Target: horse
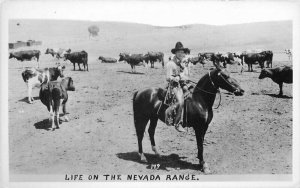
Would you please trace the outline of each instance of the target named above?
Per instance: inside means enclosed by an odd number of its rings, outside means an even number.
[[[193,127],[195,131],[197,143],[199,164],[200,164],[200,170],[206,174],[210,173],[208,165],[203,158],[203,143],[205,134],[213,117],[213,112],[212,108],[217,94],[220,88],[232,93],[237,96],[243,96],[244,91],[236,80],[230,76],[227,70],[222,70],[218,65],[217,68],[204,75],[198,82],[194,88],[194,91],[185,99],[184,112],[184,126]],[[150,119],[150,125],[148,129],[152,149],[159,158],[160,154],[156,148],[154,136],[158,119],[159,119],[166,124],[166,111],[169,107],[163,103],[166,94],[166,90],[161,88],[150,88],[134,92],[133,99],[133,115],[135,128],[138,141],[138,150],[141,162],[147,162],[146,158],[143,153],[142,142],[147,123]]]

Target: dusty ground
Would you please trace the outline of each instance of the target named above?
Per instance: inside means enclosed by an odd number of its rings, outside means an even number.
[[[90,72],[78,71],[73,71],[73,65],[67,62],[62,62],[68,67],[64,74],[74,79],[76,92],[69,92],[69,100],[67,106],[70,122],[63,122],[58,130],[48,131],[48,119],[49,115],[46,108],[38,99],[39,89],[33,90],[33,96],[37,98],[34,104],[28,104],[26,86],[21,77],[22,67],[35,66],[35,61],[19,63],[14,59],[9,60],[9,162],[10,174],[54,174],[77,173],[86,174],[93,173],[104,174],[108,173],[121,174],[141,173],[146,174],[164,174],[168,173],[177,174],[202,174],[198,169],[197,149],[194,131],[190,128],[187,134],[179,133],[172,127],[168,127],[159,121],[155,134],[157,146],[162,155],[162,159],[157,159],[152,152],[148,134],[145,136],[143,144],[147,159],[150,163],[145,164],[138,161],[137,148],[137,140],[133,123],[132,108],[132,97],[134,91],[149,87],[165,85],[165,71],[157,62],[154,69],[143,67],[137,67],[138,74],[131,74],[129,65],[124,63],[110,64],[99,63],[96,59],[100,54],[95,51],[88,50]],[[244,72],[242,75],[233,71],[232,76],[236,78],[246,92],[244,96],[238,97],[229,94],[223,90],[221,105],[218,109],[214,110],[214,118],[207,131],[204,149],[204,158],[209,165],[213,174],[292,174],[292,104],[293,98],[292,85],[284,84],[284,98],[277,98],[279,87],[269,79],[258,80],[260,69],[255,67],[255,72]],[[191,71],[191,79],[197,81],[212,67],[208,65],[204,68],[197,64]],[[273,66],[291,65],[285,54],[275,53]],[[95,41],[72,41],[68,43],[70,49],[80,46],[91,49]],[[42,67],[53,67],[56,61],[49,55],[42,54],[40,61]],[[161,170],[151,170],[148,165],[152,163],[161,163]],[[37,48],[46,49],[45,45]],[[215,106],[219,103],[217,98]],[[116,56],[120,52],[115,52]]]

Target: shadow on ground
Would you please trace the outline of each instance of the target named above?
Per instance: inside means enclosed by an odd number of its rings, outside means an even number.
[[[28,103],[28,97],[23,97],[25,98],[19,100],[17,101],[24,102]],[[34,101],[39,100],[39,97],[33,97]]]
[[[38,129],[50,130],[51,126],[50,122],[49,124],[49,119],[47,119],[49,118],[45,119],[41,121],[34,124],[35,128]]]
[[[50,123],[48,118],[46,119],[45,119],[41,121],[34,124],[35,128],[38,129],[50,130],[51,128],[51,123]],[[66,121],[63,119],[61,119],[63,115],[64,114],[60,114],[59,123],[59,124],[63,124],[62,123]]]
[[[266,95],[277,98],[281,98],[292,99],[293,97],[292,96],[282,95],[282,96],[275,94],[266,94]]]
[[[130,161],[136,162],[141,164],[145,164],[147,169],[151,169],[152,164],[158,164],[160,165],[158,170],[163,170],[170,171],[166,168],[180,169],[183,170],[188,169],[195,170],[199,170],[199,166],[198,164],[194,164],[181,160],[187,157],[179,157],[179,155],[175,154],[166,155],[162,155],[159,157],[153,154],[151,154],[145,153],[145,156],[148,162],[147,163],[140,161],[140,158],[137,152],[128,152],[126,153],[120,153],[116,154],[118,158],[125,160]]]
[[[120,73],[125,73],[135,75],[135,74],[138,75],[144,75],[145,73],[136,72],[122,71],[116,71]]]

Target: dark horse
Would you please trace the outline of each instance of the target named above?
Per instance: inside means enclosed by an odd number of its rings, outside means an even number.
[[[217,92],[219,92],[219,87],[233,93],[237,96],[243,95],[244,91],[235,79],[230,77],[228,72],[217,67],[217,68],[204,75],[199,81],[195,87],[193,94],[188,97],[185,101],[185,107],[186,111],[184,115],[187,126],[195,129],[198,152],[198,157],[200,165],[200,170],[206,173],[210,173],[208,165],[204,162],[203,155],[203,143],[205,134],[210,123],[213,117],[213,112],[212,107],[216,97]],[[133,108],[134,122],[138,140],[139,154],[141,158],[141,161],[146,162],[146,159],[143,153],[142,142],[146,126],[150,119],[150,125],[148,131],[153,151],[159,156],[159,154],[155,146],[154,136],[158,118],[165,123],[165,112],[168,106],[164,105],[160,106],[166,94],[166,90],[159,88],[151,88],[135,92],[133,98]],[[159,113],[157,112],[160,107]]]

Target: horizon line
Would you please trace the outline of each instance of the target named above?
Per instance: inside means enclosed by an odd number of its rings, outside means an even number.
[[[97,20],[79,19],[67,19],[49,18],[44,18],[40,19],[32,18],[13,18],[8,20],[37,20],[60,21],[71,21],[76,22],[74,21],[83,22],[103,22],[120,23],[137,24],[150,26],[154,27],[169,28],[180,27],[196,25],[216,26],[230,26],[248,24],[266,23],[275,22],[293,22],[293,20],[292,19],[274,20],[263,21],[245,22],[239,23],[221,24],[216,24],[198,23],[190,23],[178,25],[170,25],[172,26],[164,25],[155,25],[147,23],[134,22],[126,21],[114,21],[116,20],[111,21],[107,20],[108,21],[102,20]]]

